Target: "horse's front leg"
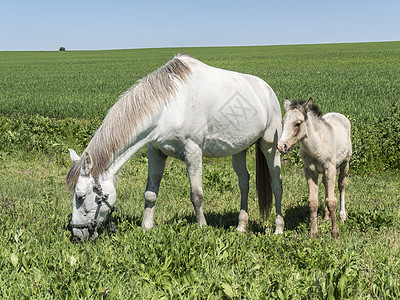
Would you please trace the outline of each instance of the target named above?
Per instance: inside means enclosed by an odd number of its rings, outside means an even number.
[[[196,216],[196,220],[199,225],[207,225],[207,223],[203,211],[203,203],[204,199],[202,187],[202,152],[199,146],[192,141],[187,141],[185,145],[185,150],[184,155],[191,188],[191,201],[194,207]]]
[[[151,229],[154,225],[154,211],[159,188],[162,177],[164,170],[167,156],[159,150],[154,148],[149,144],[147,148],[148,160],[148,176],[146,190],[144,194],[145,202],[145,207],[141,227],[145,230]]]
[[[309,193],[309,198],[308,203],[310,211],[311,234],[312,238],[318,236],[317,222],[318,200],[318,173],[310,170],[306,167],[305,168],[305,176],[307,181]]]
[[[337,200],[334,194],[335,185],[336,177],[336,167],[333,165],[329,165],[324,171],[324,182],[326,198],[326,206],[328,209],[330,214],[332,226],[332,230],[331,233],[333,238],[338,238],[339,234],[337,226],[336,218]]]
[[[246,167],[246,155],[247,149],[237,154],[232,156],[232,165],[234,170],[238,177],[240,193],[241,193],[241,207],[239,217],[239,221],[237,229],[240,232],[245,232],[248,222],[248,203],[249,181],[249,174]]]

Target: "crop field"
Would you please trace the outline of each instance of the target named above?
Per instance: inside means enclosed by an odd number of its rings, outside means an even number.
[[[241,47],[45,52],[0,52],[0,298],[5,299],[358,299],[400,299],[400,42],[375,43]],[[104,231],[95,242],[73,242],[68,226],[72,213],[71,201],[72,193],[65,187],[65,178],[72,164],[69,159],[68,148],[82,152],[109,109],[122,93],[142,77],[161,66],[177,53],[187,53],[213,66],[255,75],[265,80],[275,91],[282,105],[285,98],[306,100],[311,96],[323,112],[334,111],[345,114],[352,122],[353,155],[350,166],[349,185],[346,194],[347,221],[339,224],[340,237],[337,241],[330,237],[330,222],[323,222],[324,188],[320,182],[318,223],[319,237],[311,239],[309,231],[308,191],[297,151],[282,157],[284,235],[274,235],[274,213],[265,223],[259,218],[255,187],[255,153],[252,147],[247,154],[250,182],[248,231],[244,235],[236,232],[240,202],[238,183],[229,158],[212,160],[205,159],[203,168],[204,210],[209,227],[198,227],[190,199],[189,183],[184,162],[169,158],[161,185],[155,216],[156,227],[146,233],[140,228],[147,174],[147,158],[145,149],[140,150],[121,170],[117,182],[117,211],[112,218],[118,232]]]

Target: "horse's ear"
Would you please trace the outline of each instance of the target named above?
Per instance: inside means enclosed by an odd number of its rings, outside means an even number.
[[[304,105],[305,111],[310,111],[312,106],[315,104],[313,104],[313,100],[314,99],[310,98],[309,99]]]
[[[69,149],[70,157],[72,162],[76,162],[80,160],[80,156],[72,149]]]
[[[291,103],[289,99],[287,97],[284,102],[284,107],[287,112],[290,108]]]
[[[82,168],[84,172],[88,175],[90,174],[93,168],[92,158],[88,152],[84,152],[83,157],[83,161]]]

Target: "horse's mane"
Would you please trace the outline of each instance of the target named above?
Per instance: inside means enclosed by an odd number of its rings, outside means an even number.
[[[177,81],[186,82],[191,73],[191,69],[181,58],[187,55],[179,55],[171,59],[167,64],[145,77],[123,94],[109,111],[103,122],[89,143],[85,151],[89,153],[92,159],[93,166],[92,175],[97,177],[108,168],[114,156],[126,146],[132,136],[138,129],[143,122],[152,117],[161,106],[166,104],[177,91]],[[66,181],[68,187],[73,189],[78,179],[83,160],[81,159],[74,163],[67,176]]]
[[[306,113],[309,112],[310,112],[315,115],[315,116],[320,117],[322,116],[322,112],[318,106],[316,104],[312,103],[311,105],[307,107],[307,109]],[[290,108],[291,109],[298,109],[302,111],[305,103],[307,103],[307,101],[297,100],[293,100],[295,101],[291,101]]]

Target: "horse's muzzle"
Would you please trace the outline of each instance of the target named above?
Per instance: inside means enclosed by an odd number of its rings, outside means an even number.
[[[277,147],[277,148],[279,151],[280,152],[283,154],[284,154],[288,153],[289,149],[288,145],[287,144],[287,143],[280,141],[279,140]]]

